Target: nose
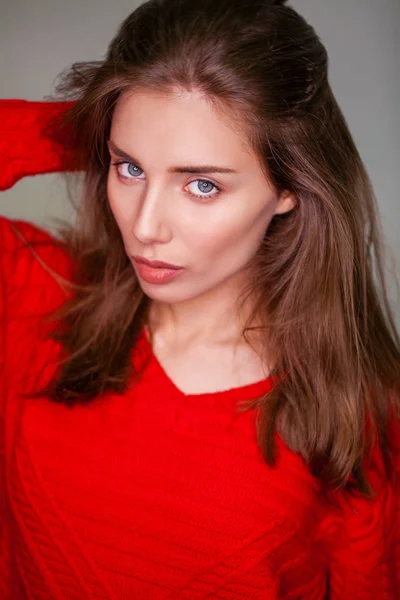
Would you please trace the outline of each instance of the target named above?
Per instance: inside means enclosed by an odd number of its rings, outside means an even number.
[[[140,201],[140,210],[136,215],[132,227],[134,236],[143,244],[160,243],[165,243],[171,240],[171,229],[167,222],[167,208],[166,204],[167,200],[165,188],[152,186],[147,186]]]

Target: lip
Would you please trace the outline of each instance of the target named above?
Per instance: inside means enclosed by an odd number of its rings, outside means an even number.
[[[136,263],[143,264],[147,265],[154,268],[175,269],[179,270],[183,268],[183,267],[161,261],[154,260],[154,261],[149,260],[143,257],[137,256],[132,256],[132,258]]]
[[[137,261],[132,257],[133,262],[135,266],[136,271],[140,278],[149,283],[154,284],[163,284],[173,280],[182,272],[184,271],[184,268],[177,268],[176,266],[173,268],[166,268],[154,267],[142,262]]]

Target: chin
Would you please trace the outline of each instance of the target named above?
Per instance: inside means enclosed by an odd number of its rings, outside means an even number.
[[[143,292],[152,300],[169,304],[175,304],[187,302],[197,297],[202,295],[205,291],[191,291],[183,289],[179,290],[172,285],[162,285],[158,286],[146,283],[146,282],[140,283]]]
[[[180,291],[179,293],[176,289],[172,289],[172,286],[151,284],[146,282],[141,282],[139,279],[139,283],[142,290],[149,298],[156,300],[168,302],[172,303],[184,301],[190,298],[187,293]]]

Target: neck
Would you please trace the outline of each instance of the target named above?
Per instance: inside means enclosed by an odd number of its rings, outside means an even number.
[[[151,335],[161,336],[165,343],[172,346],[177,345],[189,345],[195,343],[205,344],[240,343],[244,341],[242,335],[245,321],[250,315],[250,307],[248,302],[239,309],[237,289],[234,290],[232,284],[226,282],[224,286],[218,288],[184,302],[180,302],[172,304],[151,301],[149,312],[148,324]]]

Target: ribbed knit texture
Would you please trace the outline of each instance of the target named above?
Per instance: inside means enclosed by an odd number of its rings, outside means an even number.
[[[39,318],[65,301],[65,293],[47,267],[68,278],[73,268],[65,251],[44,231],[28,223],[0,218],[0,478],[0,598],[14,600],[163,599],[274,600],[281,599],[334,600],[394,600],[400,597],[399,502],[400,490],[388,485],[375,471],[370,474],[378,494],[375,500],[355,499],[338,493],[339,509],[323,505],[318,482],[311,476],[302,458],[291,452],[277,435],[279,456],[276,469],[265,464],[256,441],[255,412],[237,413],[237,401],[257,397],[273,385],[272,379],[214,394],[186,395],[175,386],[155,356],[144,332],[132,352],[132,359],[143,376],[122,395],[109,393],[85,406],[70,408],[44,398],[28,399],[22,395],[44,384],[52,376],[60,350],[56,342],[46,339],[47,327]],[[23,241],[34,242],[33,250]]]

